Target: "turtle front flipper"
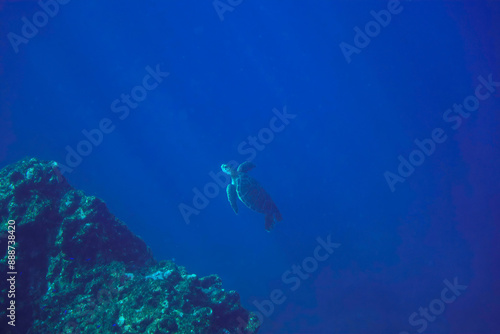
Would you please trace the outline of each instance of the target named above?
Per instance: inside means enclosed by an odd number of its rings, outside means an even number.
[[[255,168],[255,166],[252,162],[246,161],[239,165],[239,167],[237,169],[238,172],[247,172],[254,168]]]
[[[228,198],[228,199],[232,208],[237,215],[238,213],[237,198],[236,187],[232,184],[228,184],[226,190]]]

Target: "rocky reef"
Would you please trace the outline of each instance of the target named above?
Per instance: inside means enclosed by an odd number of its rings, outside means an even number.
[[[0,333],[157,333],[212,333],[217,334],[256,333],[258,329],[258,318],[241,307],[237,292],[223,290],[220,278],[215,275],[200,278],[170,261],[156,261],[144,241],[132,233],[125,224],[110,213],[103,201],[71,187],[59,171],[55,162],[41,161],[33,158],[20,161],[0,170],[0,271],[3,276],[0,295]]]

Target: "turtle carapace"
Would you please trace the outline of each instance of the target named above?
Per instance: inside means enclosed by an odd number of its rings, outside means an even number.
[[[281,221],[282,217],[276,205],[270,196],[255,179],[248,175],[248,172],[256,166],[252,163],[247,161],[239,165],[236,170],[230,166],[226,164],[221,165],[222,171],[231,176],[231,182],[227,187],[227,195],[231,206],[236,214],[238,213],[237,198],[238,198],[249,208],[260,213],[265,214],[265,229],[270,232],[276,221]]]

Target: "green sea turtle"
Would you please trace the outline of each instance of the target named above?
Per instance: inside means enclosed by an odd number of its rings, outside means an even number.
[[[236,170],[227,164],[222,164],[221,167],[222,171],[231,176],[232,181],[227,187],[227,195],[231,206],[236,214],[238,213],[237,198],[238,198],[249,208],[260,213],[265,214],[265,229],[270,232],[276,221],[281,221],[282,217],[276,205],[269,194],[265,191],[259,183],[247,173],[256,166],[252,163],[247,161],[239,165]]]

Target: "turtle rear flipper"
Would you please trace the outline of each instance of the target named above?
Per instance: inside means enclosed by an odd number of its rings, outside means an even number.
[[[282,217],[281,214],[277,208],[276,206],[275,210],[274,215],[276,219],[278,222],[281,221],[282,221]]]
[[[238,214],[237,198],[236,187],[232,184],[228,184],[227,189],[226,187],[227,196],[231,206],[236,214]]]
[[[272,213],[270,214],[266,214],[265,219],[265,230],[269,232],[273,227],[275,223],[275,221]]]

